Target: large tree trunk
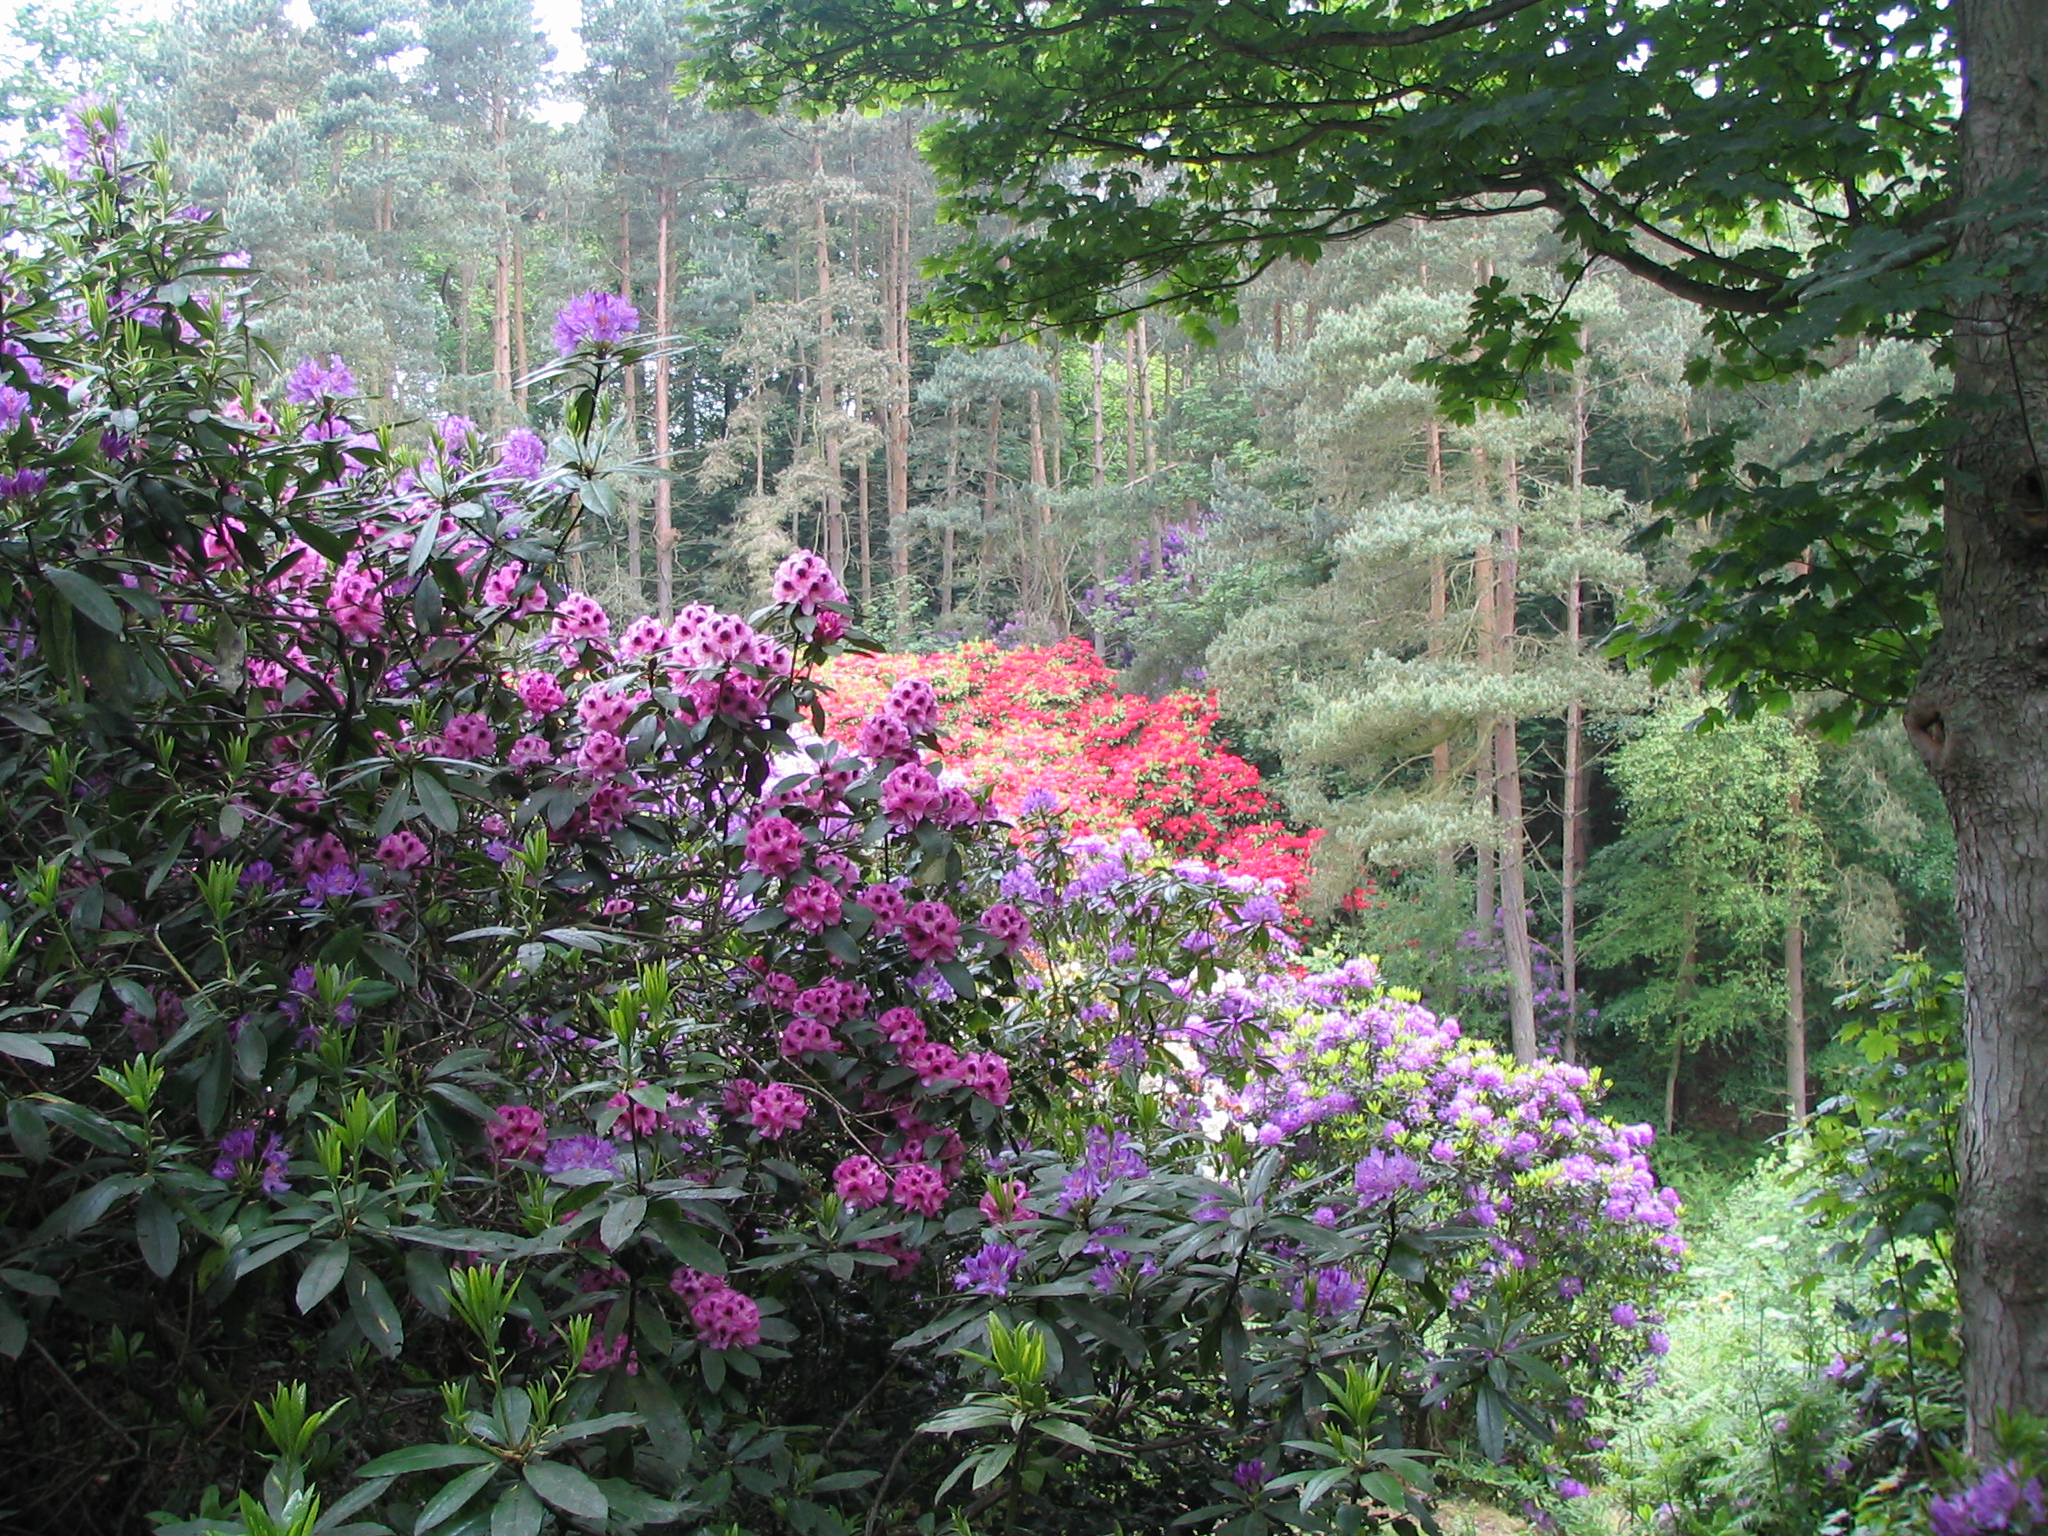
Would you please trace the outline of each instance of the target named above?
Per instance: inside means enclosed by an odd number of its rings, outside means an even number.
[[[1998,285],[1974,299],[1955,325],[1955,388],[1959,401],[1971,402],[1947,492],[1940,639],[1908,710],[1907,725],[1946,797],[1957,835],[1957,898],[1968,992],[1965,1029],[1970,1081],[1961,1131],[1957,1254],[1972,1449],[1990,1455],[1994,1415],[2003,1408],[2048,1414],[2048,966],[2048,649],[2048,468],[2039,457],[2048,415],[2048,304]],[[1960,200],[1966,206],[2014,178],[2038,176],[2048,163],[2048,0],[1963,0],[1954,13],[1965,64]],[[1963,256],[1996,259],[2004,242],[2029,242],[2040,261],[2039,229],[1998,236],[1980,223],[1963,235]]]

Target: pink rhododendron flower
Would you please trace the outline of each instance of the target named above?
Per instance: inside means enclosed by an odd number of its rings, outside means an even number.
[[[648,697],[643,693],[627,693],[601,688],[588,692],[578,703],[576,715],[587,731],[618,734],[635,711]]]
[[[1006,902],[992,905],[983,912],[979,925],[992,941],[1006,953],[1011,952],[1029,940],[1032,931],[1029,917],[1015,905]]]
[[[617,652],[623,662],[638,662],[669,650],[669,630],[657,619],[649,615],[642,615],[631,622],[621,636]]]
[[[1007,1104],[1011,1090],[1011,1074],[1007,1061],[995,1052],[978,1052],[961,1057],[956,1070],[951,1074],[981,1097],[998,1106]]]
[[[430,858],[430,851],[422,839],[409,830],[402,829],[388,835],[380,841],[376,851],[376,860],[390,870],[407,871],[427,863]]]
[[[941,1042],[927,1041],[908,1047],[903,1054],[903,1059],[917,1074],[923,1086],[929,1087],[942,1080],[961,1080],[959,1055],[951,1046]]]
[[[557,606],[552,632],[556,639],[567,644],[588,641],[602,641],[610,635],[610,620],[602,606],[593,598],[581,592],[571,591],[564,594]]]
[[[747,1119],[764,1139],[777,1139],[800,1127],[811,1111],[809,1100],[801,1091],[785,1084],[775,1083],[762,1088],[753,1094],[748,1104]]]
[[[936,692],[928,681],[922,678],[910,677],[897,682],[891,690],[883,707],[883,714],[899,722],[911,735],[929,735],[936,731],[939,719],[939,705]]]
[[[608,1098],[607,1106],[620,1112],[611,1124],[610,1134],[616,1139],[625,1140],[652,1135],[661,1128],[667,1119],[666,1114],[641,1102],[627,1089]]]
[[[795,872],[802,864],[805,844],[801,829],[793,822],[781,816],[771,815],[756,818],[750,826],[746,837],[745,854],[747,862],[763,873],[772,876],[786,876]]]
[[[874,914],[873,932],[885,935],[899,927],[909,906],[902,893],[891,885],[871,884],[861,889],[856,898]]]
[[[814,934],[837,924],[842,916],[842,900],[837,890],[825,880],[814,877],[786,895],[782,906],[794,925]]]
[[[903,931],[910,954],[917,960],[942,964],[955,958],[960,931],[960,921],[947,904],[939,901],[922,901],[910,907],[903,918]]]
[[[575,760],[579,773],[586,778],[599,780],[611,778],[626,767],[626,747],[622,739],[607,731],[597,731],[592,733],[576,752]]]
[[[451,717],[441,734],[443,752],[447,755],[478,762],[489,759],[496,752],[497,734],[486,716],[478,713],[465,713]]]
[[[562,708],[566,702],[566,695],[559,682],[552,674],[539,671],[528,671],[519,678],[515,690],[525,708],[536,717],[544,717]]]
[[[547,1145],[548,1132],[545,1120],[540,1111],[525,1105],[507,1104],[498,1107],[491,1122],[486,1125],[486,1137],[491,1146],[493,1156],[501,1161],[536,1159]]]
[[[947,1193],[946,1181],[939,1169],[925,1163],[910,1163],[898,1168],[891,1191],[894,1202],[905,1209],[930,1217],[939,1214]]]
[[[382,634],[385,622],[380,600],[379,585],[374,575],[359,569],[343,568],[333,579],[326,605],[331,617],[347,639],[354,644],[365,644]]]
[[[692,1306],[703,1297],[729,1288],[725,1279],[687,1266],[679,1266],[673,1271],[667,1287],[688,1306]]]
[[[864,723],[858,736],[858,748],[863,755],[877,762],[907,763],[916,761],[919,753],[909,731],[897,720],[885,715],[876,715]]]
[[[535,735],[523,735],[516,740],[507,757],[508,765],[518,772],[537,766],[551,764],[555,758],[554,748],[545,738]]]
[[[926,1025],[916,1011],[908,1007],[897,1007],[884,1012],[878,1021],[878,1027],[886,1040],[901,1047],[915,1046],[924,1042],[927,1035]]]
[[[785,559],[775,572],[771,585],[771,598],[777,603],[794,604],[802,613],[814,612],[820,603],[846,601],[845,591],[825,560],[811,551],[798,551]]]
[[[889,774],[881,789],[881,806],[891,823],[905,831],[925,818],[943,802],[943,793],[936,782],[926,770],[916,764],[904,763]]]
[[[757,1302],[741,1293],[726,1287],[703,1295],[690,1307],[690,1315],[703,1348],[721,1351],[734,1348],[749,1347],[759,1344],[761,1316]]]
[[[779,1050],[783,1056],[792,1056],[814,1052],[838,1052],[842,1047],[827,1025],[818,1019],[800,1017],[785,1025],[780,1035]]]
[[[834,1183],[837,1194],[857,1211],[881,1206],[888,1198],[889,1180],[887,1173],[873,1158],[865,1155],[855,1155],[842,1160],[834,1170]]]

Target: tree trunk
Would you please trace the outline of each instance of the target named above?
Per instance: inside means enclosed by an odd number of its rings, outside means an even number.
[[[1137,377],[1138,365],[1138,348],[1136,329],[1125,334],[1124,370],[1125,485],[1136,484],[1140,473],[1138,391]]]
[[[1560,868],[1561,982],[1567,1004],[1563,1052],[1566,1062],[1576,1061],[1579,1011],[1577,935],[1577,896],[1584,855],[1583,836],[1585,801],[1584,706],[1575,696],[1566,704]],[[1575,539],[1583,528],[1583,513],[1578,497],[1583,494],[1588,436],[1588,376],[1583,360],[1575,371],[1572,404],[1573,433],[1569,487],[1574,497],[1572,516]],[[1575,566],[1566,591],[1566,634],[1569,665],[1576,671],[1582,644],[1583,586]],[[1588,348],[1589,332],[1581,330],[1581,352]]]
[[[857,468],[857,532],[859,553],[861,606],[864,615],[873,613],[872,558],[870,511],[870,480],[867,454],[863,453]]]
[[[1481,669],[1491,668],[1494,659],[1497,589],[1493,542],[1491,538],[1475,552],[1474,583],[1478,622],[1476,626],[1477,658]],[[1481,947],[1492,946],[1498,905],[1495,888],[1494,846],[1483,838],[1475,849],[1475,923]],[[1495,781],[1497,769],[1492,720],[1483,718],[1475,724],[1475,805],[1482,822],[1495,817]],[[1484,448],[1475,448],[1472,454],[1476,505],[1484,509],[1490,498],[1487,457]]]
[[[990,404],[985,468],[982,476],[981,521],[976,553],[975,612],[985,623],[988,616],[989,542],[995,522],[998,499],[1000,431],[1003,401],[998,396]]]
[[[670,438],[670,359],[661,355],[654,360],[654,463],[656,471],[654,506],[654,531],[658,617],[666,625],[674,616],[673,556],[676,537],[673,525]],[[669,328],[671,192],[664,188],[657,229],[656,314],[656,335],[666,338]]]
[[[645,604],[641,505],[637,490],[629,483],[628,493],[623,497],[627,520],[627,549],[629,580],[635,609]],[[623,381],[623,406],[625,421],[627,457],[637,458],[640,364],[625,369]],[[630,210],[622,193],[620,207],[620,264],[621,292],[629,304],[633,298],[631,225]]]
[[[1500,840],[1501,921],[1509,988],[1511,1042],[1518,1063],[1532,1064],[1537,1056],[1532,945],[1526,887],[1526,833],[1516,717],[1509,715],[1496,722],[1494,733],[1495,797]],[[1516,459],[1510,454],[1504,462],[1506,523],[1502,534],[1495,606],[1497,664],[1504,675],[1513,672],[1518,621],[1519,548],[1519,477]]]
[[[954,611],[954,592],[956,577],[956,537],[953,516],[959,493],[959,414],[956,406],[948,408],[947,421],[948,452],[945,495],[946,520],[942,527],[941,552],[940,615],[942,622],[950,622]]]
[[[1965,1037],[1970,1079],[1959,1141],[1958,1272],[1971,1448],[1992,1455],[1995,1414],[2015,1408],[2048,1415],[2048,1081],[2048,657],[2048,468],[2039,455],[2048,408],[2048,305],[2040,295],[1995,285],[1971,300],[1956,326],[1954,384],[1964,425],[1946,495],[1941,637],[1907,711],[1907,726],[1945,795],[1957,836],[1956,885],[1967,993]],[[1962,0],[1954,15],[1964,66],[1959,202],[1965,208],[2013,178],[2038,176],[2048,161],[2048,5],[2041,0]],[[2038,228],[1999,235],[1980,220],[1962,233],[1962,257],[2041,262]]]
[[[511,253],[509,234],[501,223],[496,249],[493,283],[492,380],[491,420],[501,425],[512,390],[512,370],[510,336]]]
[[[1787,1033],[1786,1066],[1789,1122],[1795,1126],[1805,1123],[1808,1107],[1804,940],[1803,920],[1795,904],[1784,935],[1784,959],[1787,994]]]
[[[891,580],[894,594],[892,624],[906,635],[911,618],[910,571],[912,536],[909,518],[909,453],[911,418],[911,359],[909,333],[910,211],[907,190],[895,220],[888,302],[885,307],[889,323],[888,349],[892,359],[890,405],[885,422],[885,473]]]
[[[1020,524],[1021,604],[1030,617],[1049,623],[1053,616],[1047,461],[1041,390],[1033,389],[1029,397],[1028,425],[1030,505]]]
[[[813,144],[816,289],[819,309],[817,379],[814,408],[817,414],[816,433],[821,444],[825,467],[822,540],[827,563],[843,582],[848,561],[838,421],[840,410],[834,364],[834,316],[831,289],[830,251],[825,201],[821,143]]]
[[[529,387],[526,380],[530,370],[526,321],[526,296],[523,229],[515,224],[513,235],[513,260],[510,322],[512,330],[514,389],[519,409],[523,416],[529,409]]]
[[[1151,370],[1151,359],[1148,328],[1145,316],[1140,314],[1136,331],[1141,435],[1143,448],[1145,473],[1148,481],[1157,474],[1159,464]]]
[[[1443,556],[1432,554],[1430,567],[1428,656],[1439,659],[1443,656],[1448,599],[1448,570]],[[1425,427],[1426,471],[1430,495],[1440,498],[1444,489],[1444,467],[1441,423],[1432,417]],[[1447,736],[1432,747],[1432,788],[1437,797],[1449,797],[1452,774],[1451,744]],[[1454,884],[1456,849],[1448,842],[1436,851],[1437,882],[1440,896],[1447,900]],[[1282,312],[1276,300],[1274,312],[1277,352]]]

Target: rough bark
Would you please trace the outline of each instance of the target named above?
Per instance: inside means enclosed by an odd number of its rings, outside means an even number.
[[[2048,1091],[2048,649],[2048,467],[2041,458],[2048,435],[2048,306],[2040,295],[1993,283],[1956,320],[1954,382],[1964,426],[1946,496],[1941,638],[1907,711],[1907,726],[1945,795],[1957,836],[1956,886],[1967,990],[1965,1036],[1970,1080],[1959,1141],[1958,1271],[1972,1449],[1989,1454],[1995,1415],[2004,1408],[2048,1414]],[[2048,166],[2048,0],[1963,0],[1953,14],[1965,63],[1959,198],[1964,207]],[[2040,228],[1999,236],[1980,222],[1960,242],[1963,258],[2001,259],[2001,241],[2028,241],[2036,273],[2042,260]]]

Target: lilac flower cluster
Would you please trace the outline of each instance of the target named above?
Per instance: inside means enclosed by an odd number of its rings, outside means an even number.
[[[1929,1527],[1934,1536],[1987,1536],[1994,1532],[2023,1532],[2037,1530],[2048,1524],[2048,1506],[2039,1477],[2025,1477],[2019,1463],[2010,1461],[1985,1468],[1976,1480],[1953,1493],[1933,1499],[1928,1510]]]
[[[599,291],[589,291],[575,298],[559,313],[554,327],[553,340],[559,353],[566,357],[586,345],[597,351],[606,351],[625,341],[639,328],[638,310],[621,296]]]

